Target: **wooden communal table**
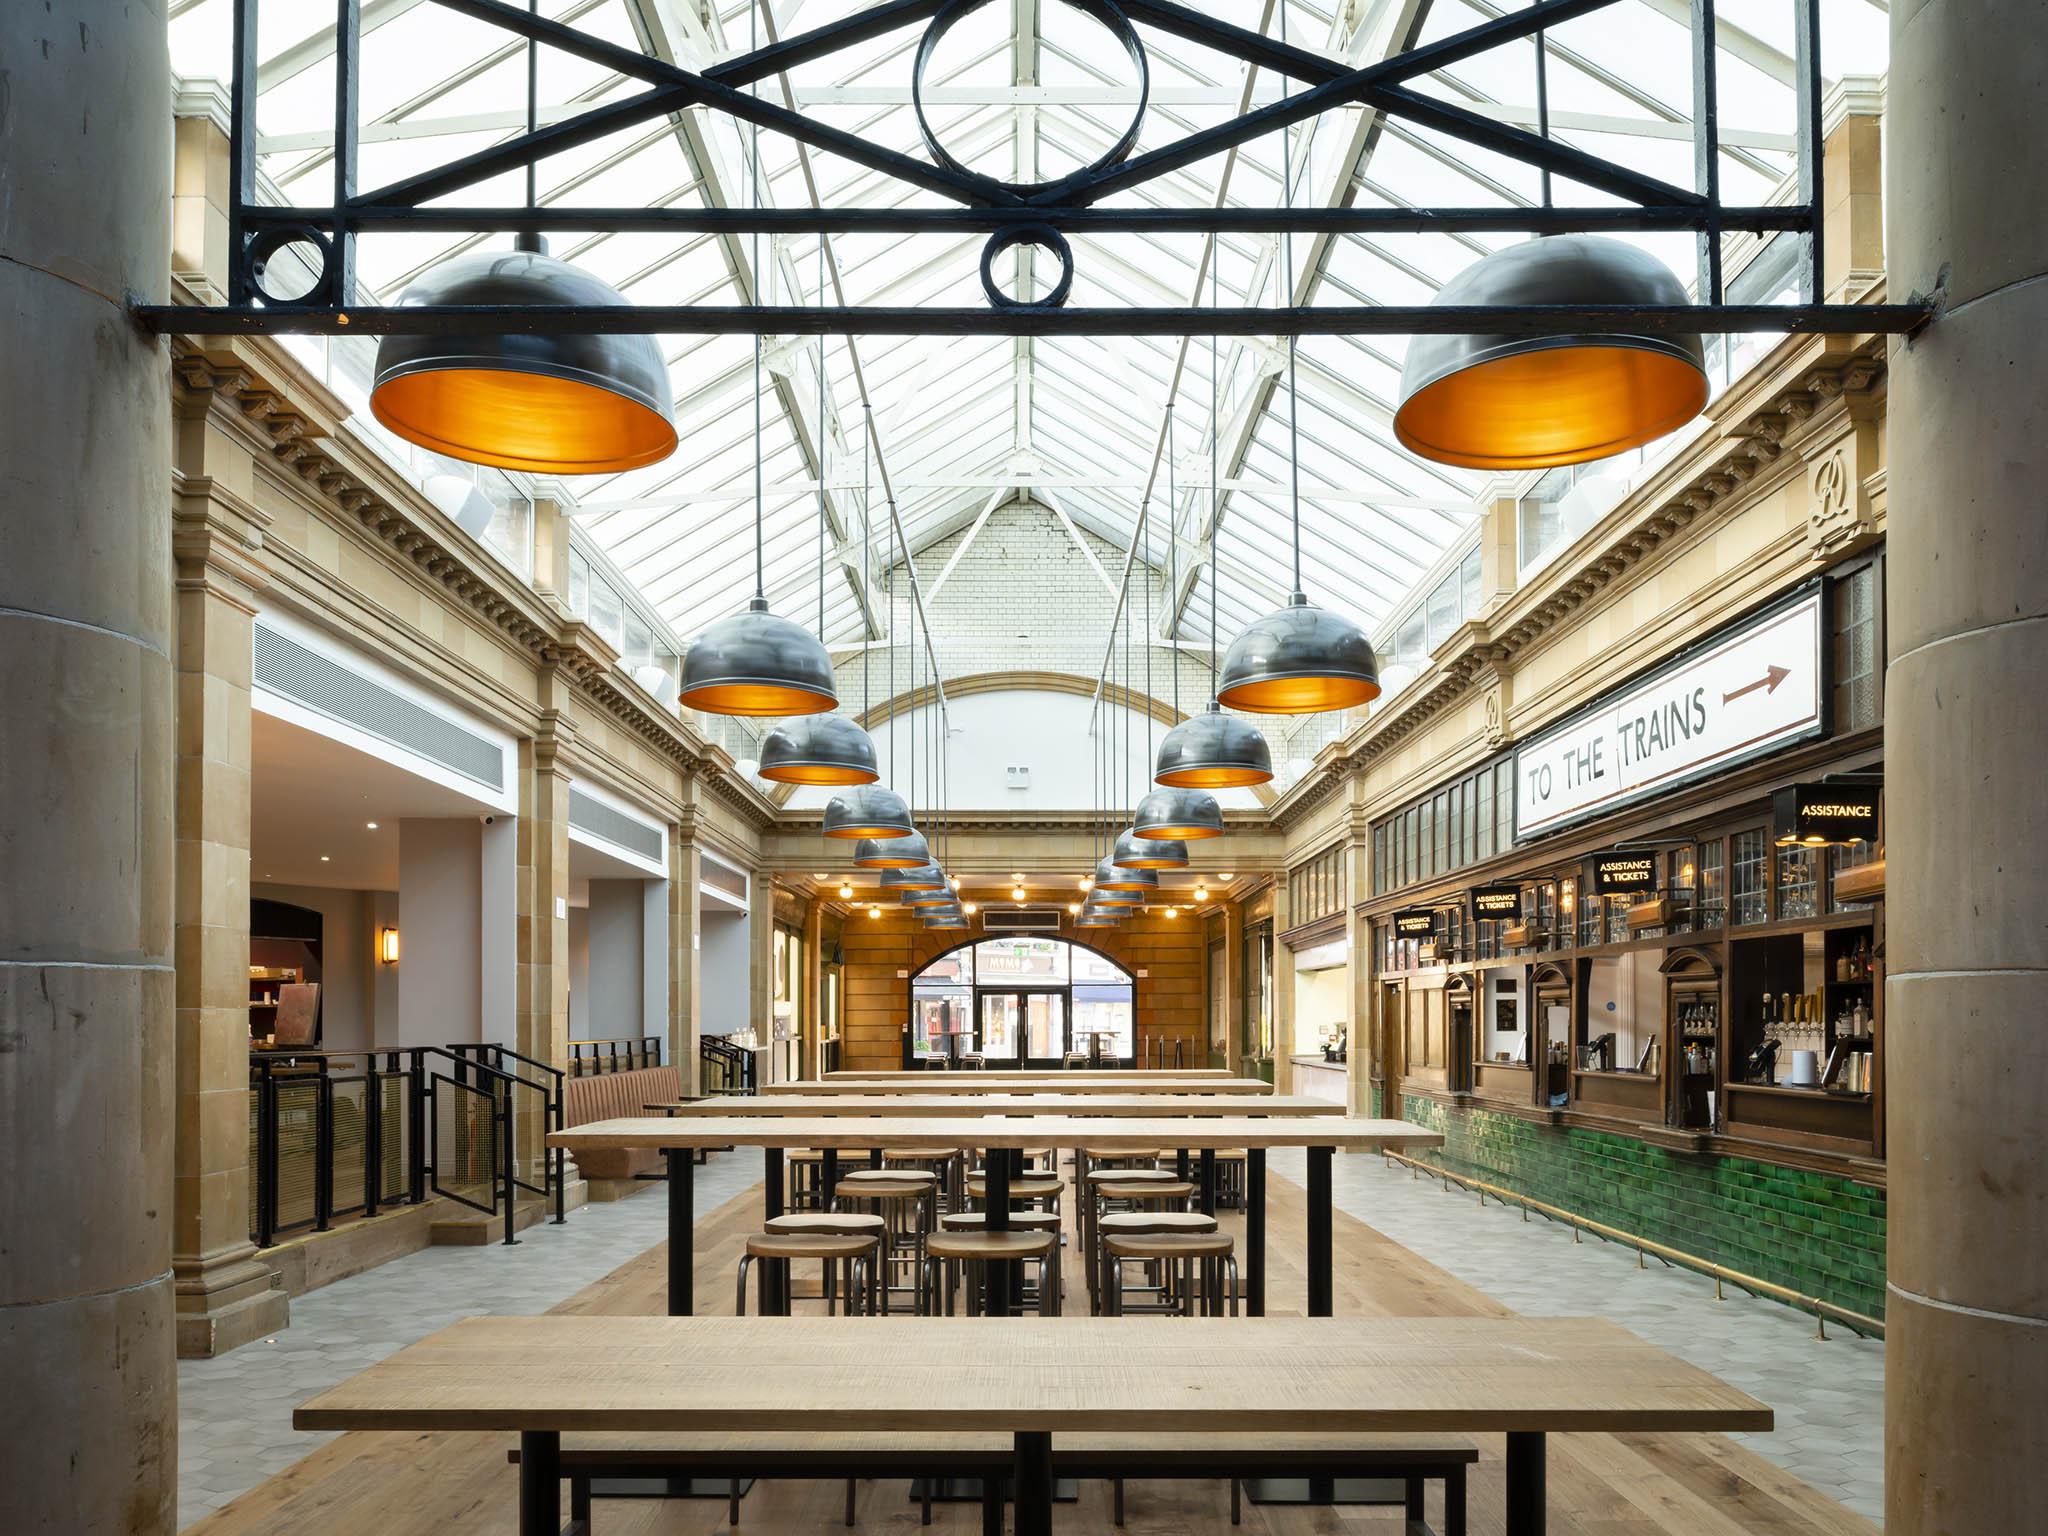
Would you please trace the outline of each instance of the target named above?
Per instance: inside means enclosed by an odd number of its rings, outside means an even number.
[[[947,1150],[965,1147],[987,1148],[987,1231],[1008,1229],[1010,1180],[1026,1147],[1150,1150],[1169,1147],[1200,1153],[1203,1208],[1214,1214],[1217,1149],[1246,1149],[1246,1235],[1243,1265],[1248,1313],[1261,1317],[1265,1303],[1265,1153],[1276,1146],[1307,1148],[1306,1255],[1308,1314],[1332,1315],[1332,1155],[1337,1148],[1362,1151],[1441,1146],[1442,1134],[1405,1121],[1324,1116],[1260,1117],[1254,1104],[1246,1115],[1119,1117],[1045,1115],[926,1117],[853,1116],[691,1115],[612,1119],[551,1133],[547,1143],[575,1154],[587,1150],[656,1149],[665,1155],[668,1184],[668,1281],[670,1315],[693,1313],[694,1235],[693,1153],[697,1148],[754,1146],[764,1148],[764,1216],[783,1215],[783,1152],[793,1147],[874,1153],[881,1147]],[[991,1267],[991,1310],[1004,1311],[1013,1288],[1001,1265]],[[764,1303],[771,1283],[764,1265],[761,1284]]]
[[[1077,1072],[1036,1075],[961,1072],[951,1073],[907,1074],[898,1078],[796,1080],[763,1085],[762,1095],[890,1095],[913,1094],[936,1096],[1122,1094],[1220,1094],[1256,1097],[1272,1095],[1272,1086],[1259,1080],[1229,1077],[1148,1076],[1133,1072],[1094,1075]]]
[[[992,1094],[978,1096],[899,1094],[780,1094],[756,1096],[723,1096],[699,1100],[654,1102],[644,1106],[650,1113],[766,1116],[1008,1116],[1031,1115],[1153,1117],[1228,1115],[1281,1116],[1344,1116],[1346,1106],[1330,1100],[1303,1096],[1246,1096],[1201,1093],[1036,1095]]]
[[[989,1320],[977,1318],[678,1318],[545,1316],[471,1318],[430,1335],[297,1408],[299,1430],[514,1431],[520,1435],[520,1536],[557,1536],[561,1528],[560,1436],[563,1431],[832,1433],[1002,1431],[1012,1435],[1017,1536],[1051,1536],[1055,1433],[1328,1434],[1333,1448],[1355,1433],[1506,1435],[1507,1536],[1541,1536],[1546,1524],[1546,1434],[1553,1432],[1769,1431],[1772,1410],[1726,1383],[1602,1319],[1457,1317],[1163,1321],[1140,1317]]]

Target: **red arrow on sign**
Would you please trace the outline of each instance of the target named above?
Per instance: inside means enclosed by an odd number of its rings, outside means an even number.
[[[1790,673],[1790,669],[1775,665],[1767,666],[1766,675],[1722,696],[1724,704],[1729,703],[1760,688],[1771,694]]]

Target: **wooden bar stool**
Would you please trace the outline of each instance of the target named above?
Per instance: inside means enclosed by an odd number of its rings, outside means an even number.
[[[1061,1197],[1065,1188],[1064,1181],[1054,1175],[1026,1175],[1021,1177],[1013,1176],[1009,1183],[1009,1194],[1014,1207],[1015,1202],[1036,1202],[1040,1209],[1057,1214]],[[985,1202],[987,1197],[985,1171],[977,1168],[969,1173],[966,1182],[966,1192],[970,1201]]]
[[[880,1214],[831,1211],[801,1211],[770,1218],[765,1224],[765,1231],[772,1235],[806,1234],[867,1237],[876,1243],[878,1261],[881,1243],[887,1239],[887,1222]],[[878,1288],[884,1265],[876,1261],[869,1266],[869,1292],[864,1309],[872,1316],[880,1302]],[[835,1275],[828,1268],[826,1299],[829,1316],[833,1300],[832,1286]]]
[[[852,1315],[856,1306],[871,1311],[871,1264],[879,1261],[881,1239],[875,1234],[850,1235],[815,1232],[761,1233],[748,1237],[738,1269],[736,1315],[746,1316],[747,1272],[754,1261],[777,1265],[781,1272],[773,1290],[778,1299],[776,1315],[788,1315],[790,1291],[787,1266],[797,1261],[818,1259],[826,1271],[821,1288],[827,1300],[828,1316],[838,1309],[839,1288],[834,1280],[833,1266],[844,1266],[846,1315]]]
[[[1197,1186],[1173,1176],[1170,1170],[1133,1170],[1142,1177],[1118,1177],[1116,1170],[1093,1170],[1090,1175],[1089,1199],[1083,1209],[1085,1266],[1090,1285],[1091,1304],[1099,1314],[1106,1305],[1099,1283],[1104,1222],[1112,1214],[1137,1210],[1149,1212],[1186,1212],[1191,1205]]]
[[[849,1204],[865,1205],[885,1220],[887,1230],[881,1263],[885,1271],[878,1282],[884,1312],[891,1309],[893,1292],[909,1288],[913,1296],[922,1271],[926,1240],[937,1224],[937,1176],[930,1172],[896,1169],[892,1170],[859,1170],[842,1177],[835,1192],[835,1211]],[[897,1288],[889,1271],[900,1265],[908,1265],[912,1284],[906,1288]]]
[[[960,1280],[965,1277],[969,1315],[981,1316],[987,1264],[1037,1261],[1039,1268],[1037,1296],[1040,1317],[1059,1315],[1058,1233],[1017,1229],[1007,1231],[942,1231],[931,1236],[927,1243],[919,1310],[921,1315],[953,1315]],[[939,1304],[943,1285],[943,1307]]]
[[[882,1152],[883,1172],[899,1171],[930,1172],[938,1178],[938,1198],[941,1211],[961,1209],[961,1178],[964,1155],[959,1148],[883,1148]]]
[[[1222,1317],[1227,1297],[1229,1316],[1237,1316],[1238,1275],[1232,1239],[1221,1232],[1197,1233],[1118,1234],[1104,1232],[1101,1285],[1105,1315],[1125,1316],[1122,1270],[1126,1261],[1154,1262],[1162,1267],[1161,1302],[1156,1310],[1187,1316],[1200,1315]]]
[[[1081,1250],[1087,1257],[1086,1268],[1091,1299],[1095,1297],[1096,1203],[1093,1193],[1096,1186],[1106,1181],[1173,1181],[1177,1176],[1173,1171],[1155,1167],[1159,1153],[1155,1150],[1098,1149],[1084,1146],[1076,1149],[1076,1218]],[[1125,1159],[1132,1160],[1132,1166],[1121,1166]]]

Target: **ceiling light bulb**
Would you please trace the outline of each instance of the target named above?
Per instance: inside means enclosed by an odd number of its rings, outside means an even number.
[[[1198,902],[1206,902],[1209,898],[1209,891],[1206,885],[1198,884],[1194,891],[1194,899]]]
[[[843,881],[839,887],[839,894],[842,899],[850,899],[853,894],[853,889],[850,884]]]
[[[1028,894],[1025,888],[1020,884],[1013,887],[1011,893],[1012,900],[1020,903],[1026,900]]]
[[[1024,874],[1021,872],[1012,872],[1011,877],[1014,883],[1021,884],[1024,879]]]
[[[881,916],[881,910],[879,906],[870,906],[868,914],[871,920],[878,920]]]
[[[1077,880],[1077,886],[1081,891],[1086,892],[1092,888],[1092,882],[1088,877],[1084,875]]]
[[[1179,909],[1173,905],[1166,908],[1166,915],[1170,920],[1179,917]]]
[[[973,902],[969,901],[963,903],[962,909],[966,914],[971,915],[976,912],[978,906]]]
[[[951,877],[951,886],[956,891],[961,889],[963,883],[961,877]]]
[[[378,830],[379,824],[375,821],[366,822],[366,829],[371,830]]]
[[[1069,902],[1067,909],[1070,915],[1078,916],[1081,910],[1081,904],[1078,902]]]
[[[1215,874],[1218,880],[1227,882],[1233,879],[1233,873],[1225,871],[1220,871]]]
[[[330,862],[330,856],[322,855],[320,858],[320,862]]]

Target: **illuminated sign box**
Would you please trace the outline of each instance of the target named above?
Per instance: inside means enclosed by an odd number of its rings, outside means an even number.
[[[1471,892],[1472,909],[1476,918],[1484,919],[1519,918],[1521,910],[1521,890],[1519,886],[1496,884],[1474,887]]]
[[[1655,854],[1627,852],[1598,855],[1590,861],[1591,889],[1598,894],[1617,894],[1641,892],[1653,888],[1655,880]]]
[[[1724,769],[1788,743],[1820,734],[1822,726],[1822,602],[1818,586],[1789,603],[1742,625],[1516,749],[1515,835],[1518,841],[1542,835]]]
[[[1397,910],[1392,917],[1394,936],[1403,939],[1433,937],[1435,930],[1435,913],[1433,909],[1423,908]]]
[[[1822,846],[1877,839],[1881,786],[1804,783],[1781,788],[1773,797],[1774,834],[1780,846]]]

